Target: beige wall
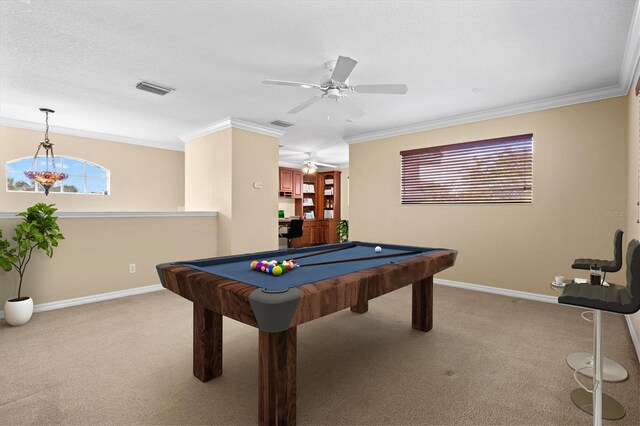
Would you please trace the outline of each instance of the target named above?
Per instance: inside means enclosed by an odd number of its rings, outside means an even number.
[[[231,244],[232,184],[232,166],[231,127],[187,142],[185,148],[185,210],[190,211],[218,211],[218,221],[217,246],[219,254],[228,254],[228,248]]]
[[[342,171],[341,178],[340,187],[341,193],[340,197],[341,219],[349,220],[349,168],[340,168],[336,170]]]
[[[160,282],[155,267],[159,263],[216,256],[216,217],[169,217],[161,218],[59,218],[58,223],[66,239],[61,241],[52,258],[48,258],[41,252],[35,252],[24,278],[22,294],[33,298],[35,304],[39,304],[157,284]],[[15,271],[5,272],[0,270],[0,302],[16,296],[18,279]],[[3,230],[4,237],[10,237],[18,219],[0,219],[0,226]],[[135,263],[137,272],[131,275],[127,268],[130,263]]]
[[[218,211],[218,254],[225,255],[277,249],[278,245],[277,229],[278,189],[278,139],[252,132],[233,128],[228,128],[201,137],[187,143],[185,155],[185,206],[187,210]],[[254,183],[261,187],[255,188]]]
[[[638,214],[640,207],[636,204],[640,201],[639,176],[640,170],[639,157],[640,133],[640,97],[636,97],[634,91],[634,83],[627,98],[628,110],[628,178],[627,182],[628,194],[627,213],[626,218],[627,220],[625,244],[631,239],[640,239],[640,227]],[[636,336],[636,342],[640,342],[640,312],[630,316],[632,326]]]
[[[282,197],[278,197],[278,209],[284,211],[285,217],[295,216],[295,200],[291,198]]]
[[[279,174],[279,140],[273,137],[233,128],[233,198],[234,242],[231,253],[246,253],[264,250],[278,249],[278,220],[277,216],[278,204]],[[263,188],[257,189],[253,186],[255,182],[259,182]]]
[[[73,136],[50,134],[50,139],[55,145],[55,155],[66,155],[88,160],[108,169],[111,173],[111,194],[106,196],[50,193],[46,198],[42,193],[37,194],[6,192],[6,162],[18,158],[33,156],[38,144],[43,138],[43,132],[6,127],[0,127],[0,211],[21,211],[37,202],[55,203],[60,211],[178,211],[184,208],[184,153],[180,152]]]
[[[570,266],[575,257],[608,257],[612,255],[614,230],[626,226],[624,214],[627,196],[627,98],[612,99],[502,118],[350,145],[351,202],[349,215],[351,239],[455,248],[459,251],[456,265],[438,276],[450,280],[557,296],[548,286],[555,275],[586,277],[585,271],[573,271]],[[534,191],[532,204],[463,205],[400,205],[400,151],[410,149],[522,134],[534,133]],[[624,282],[624,274],[618,273],[606,277],[613,282]]]

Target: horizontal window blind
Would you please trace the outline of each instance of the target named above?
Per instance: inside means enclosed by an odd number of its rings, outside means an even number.
[[[401,204],[480,203],[532,203],[533,134],[508,137],[412,150],[401,152]]]

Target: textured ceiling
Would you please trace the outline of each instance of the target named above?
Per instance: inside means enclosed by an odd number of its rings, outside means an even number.
[[[348,1],[72,1],[4,0],[0,2],[0,116],[5,124],[44,126],[40,106],[57,110],[50,120],[53,130],[89,132],[99,137],[178,149],[184,145],[180,137],[229,117],[269,127],[270,120],[279,119],[294,123],[281,139],[283,161],[298,162],[305,156],[289,151],[312,152],[318,161],[343,164],[348,161],[345,139],[358,140],[377,132],[421,127],[487,116],[626,94],[639,57],[637,0],[575,1]],[[261,84],[265,78],[318,83],[329,75],[323,63],[347,55],[359,61],[349,80],[350,84],[404,83],[410,88],[406,95],[352,94],[352,98],[367,115],[352,122],[337,102],[325,99],[294,115],[286,112],[317,93],[310,89]],[[134,89],[142,79],[177,89],[164,98]]]

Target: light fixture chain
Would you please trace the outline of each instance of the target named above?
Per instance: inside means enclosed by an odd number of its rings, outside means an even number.
[[[48,116],[49,112],[47,111],[45,111],[46,116],[45,120],[46,124],[45,137],[44,141],[48,144],[49,143],[49,139],[48,135],[49,129]]]
[[[50,144],[51,157],[51,161],[52,167],[53,172],[56,172],[56,167],[54,154],[53,149],[53,144]]]

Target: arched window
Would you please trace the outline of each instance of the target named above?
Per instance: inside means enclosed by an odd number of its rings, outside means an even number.
[[[55,156],[56,170],[62,172],[67,173],[69,177],[51,187],[50,193],[69,193],[78,194],[109,195],[110,187],[110,171],[90,161],[66,156]],[[29,179],[24,175],[24,171],[32,169],[34,157],[25,157],[6,162],[6,169],[6,190],[12,192],[44,192],[42,186]],[[46,170],[45,158],[37,157],[37,170]]]

